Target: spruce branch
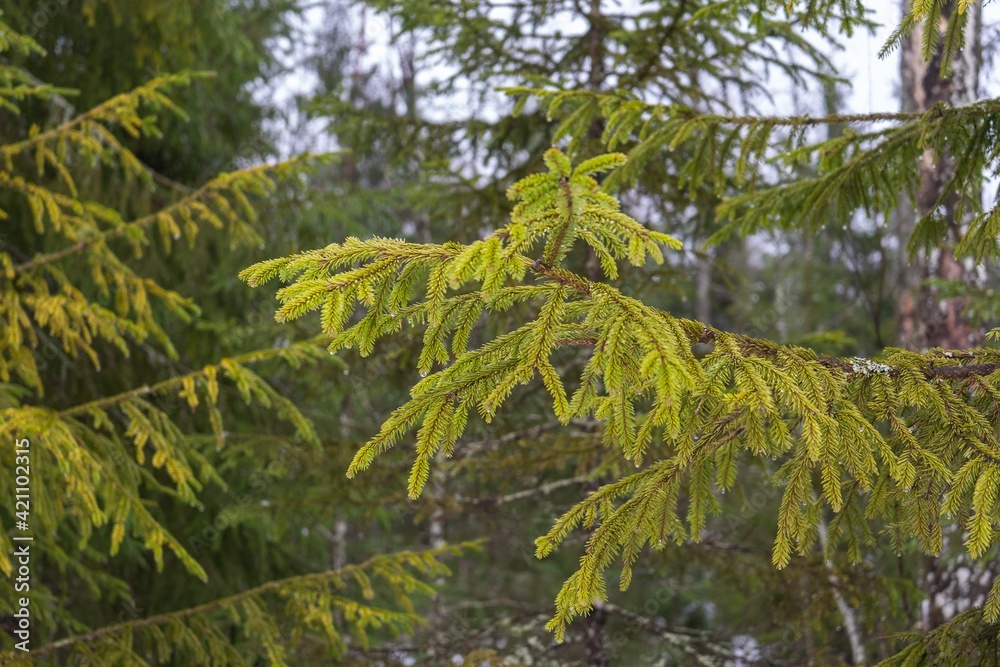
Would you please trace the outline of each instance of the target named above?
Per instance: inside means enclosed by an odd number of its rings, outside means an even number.
[[[196,449],[167,414],[144,399],[148,396],[176,391],[178,399],[186,402],[193,410],[202,400],[220,448],[224,443],[222,418],[218,408],[219,373],[231,378],[246,402],[273,408],[281,418],[291,423],[300,437],[317,446],[319,441],[311,423],[289,400],[243,366],[278,358],[294,366],[316,358],[329,358],[322,350],[323,336],[289,346],[260,350],[229,358],[196,371],[57,411],[25,405],[0,410],[0,434],[17,437],[43,438],[47,446],[42,451],[52,465],[41,464],[61,484],[43,485],[36,492],[40,506],[62,506],[64,493],[74,500],[76,506],[65,509],[64,521],[73,516],[83,525],[101,526],[114,523],[110,551],[115,555],[130,523],[134,534],[145,538],[145,546],[152,550],[158,567],[162,567],[163,546],[175,553],[189,571],[204,580],[207,574],[178,541],[159,524],[141,499],[139,485],[144,481],[163,491],[169,491],[149,476],[144,466],[146,447],[153,449],[150,464],[167,472],[180,501],[197,506],[195,494],[201,487],[196,470],[202,479],[224,484],[205,456]],[[118,436],[114,418],[107,411],[117,407],[125,424],[122,435],[136,447],[131,458],[126,445]],[[11,564],[6,550],[0,552],[0,569],[10,573]],[[12,546],[7,534],[0,532],[0,545]]]
[[[568,623],[606,599],[605,572],[620,561],[620,588],[627,588],[641,551],[702,538],[709,519],[721,510],[718,494],[737,483],[736,469],[742,457],[781,460],[771,481],[782,489],[771,562],[780,569],[814,548],[825,513],[832,516],[829,549],[842,542],[856,561],[873,541],[870,522],[881,517],[904,523],[927,554],[939,552],[942,516],[955,516],[969,532],[968,553],[978,559],[996,540],[992,519],[1000,495],[995,424],[1000,416],[1000,350],[917,351],[887,350],[881,359],[838,358],[720,330],[654,308],[604,282],[571,272],[561,261],[576,242],[636,266],[663,260],[662,248],[678,246],[670,236],[645,228],[619,210],[618,204],[586,171],[623,165],[618,154],[572,166],[563,154],[549,151],[546,173],[526,177],[508,190],[515,203],[510,224],[474,244],[414,244],[392,239],[355,239],[249,267],[240,276],[253,286],[279,277],[287,285],[278,292],[282,320],[319,310],[333,350],[352,345],[368,355],[380,338],[408,326],[426,329],[419,368],[426,376],[412,387],[409,398],[356,454],[347,473],[352,477],[415,430],[415,455],[407,492],[419,496],[435,456],[451,456],[474,408],[488,423],[517,388],[539,377],[551,396],[558,420],[593,419],[603,423],[602,440],[640,468],[635,474],[609,481],[568,510],[537,543],[537,555],[544,558],[580,528],[591,530],[578,571],[563,584],[549,628],[561,639]],[[447,350],[448,335],[482,314],[510,310],[516,303],[525,322],[474,349]],[[557,347],[575,346],[586,362],[568,398],[551,359]],[[645,464],[655,439],[656,458]],[[712,347],[695,355],[696,345]]]
[[[186,115],[164,95],[163,91],[171,86],[188,85],[193,80],[215,76],[209,72],[182,72],[154,78],[130,91],[112,97],[67,121],[48,130],[35,132],[28,138],[0,146],[0,156],[8,162],[13,156],[21,154],[51,140],[72,136],[78,128],[97,122],[121,125],[134,136],[146,124],[136,115],[141,104],[149,104],[161,108],[165,108],[183,117]]]
[[[274,359],[282,359],[299,363],[308,358],[323,358],[327,356],[321,352],[323,343],[327,340],[326,336],[320,335],[307,340],[297,342],[286,346],[252,351],[221,360],[217,363],[186,374],[173,376],[156,383],[145,385],[126,391],[60,410],[57,415],[63,418],[70,418],[85,415],[96,410],[102,410],[136,398],[180,388],[197,380],[214,379],[218,372],[227,366],[231,368]]]
[[[257,601],[273,593],[288,600],[289,615],[308,618],[306,608],[300,606],[306,600],[295,601],[299,591],[317,589],[323,590],[344,588],[351,581],[361,585],[362,598],[370,598],[374,593],[370,578],[380,579],[391,588],[404,605],[401,612],[367,605],[349,605],[337,597],[329,597],[327,601],[332,606],[349,608],[348,626],[354,625],[362,631],[368,626],[376,627],[385,624],[397,630],[407,630],[422,620],[414,612],[409,599],[415,593],[431,595],[434,590],[420,579],[448,574],[448,570],[440,561],[446,557],[455,557],[479,546],[478,542],[469,542],[420,552],[404,551],[374,557],[362,563],[324,572],[313,573],[269,581],[259,586],[189,608],[102,627],[82,634],[59,639],[32,650],[33,657],[54,655],[81,645],[94,646],[122,635],[153,626],[167,625],[225,610],[231,615],[245,601]],[[318,625],[315,619],[305,621],[313,626]],[[210,642],[212,637],[203,637]]]
[[[43,265],[55,262],[85,250],[94,245],[115,237],[125,236],[135,238],[136,234],[156,223],[160,223],[182,213],[189,213],[194,203],[211,202],[237,188],[241,191],[247,190],[256,195],[267,194],[276,187],[275,177],[285,179],[298,176],[307,171],[314,162],[330,160],[331,155],[315,155],[307,153],[275,164],[262,164],[234,172],[221,174],[178,200],[155,212],[130,221],[121,222],[110,229],[95,232],[71,245],[59,250],[37,256],[29,260],[13,266],[6,276],[10,278]]]
[[[694,198],[704,187],[723,199],[715,214],[721,226],[707,242],[714,245],[735,233],[746,235],[768,228],[812,230],[824,225],[848,225],[859,210],[871,218],[889,214],[915,195],[919,179],[919,158],[927,151],[943,160],[961,156],[937,203],[921,205],[930,212],[919,219],[907,244],[910,252],[952,243],[935,212],[947,197],[958,196],[958,207],[972,218],[956,247],[957,254],[981,260],[1000,254],[997,238],[1000,222],[997,208],[984,208],[978,195],[983,185],[983,171],[1000,168],[1000,127],[997,122],[1000,99],[987,99],[956,108],[938,104],[925,111],[907,113],[833,114],[822,116],[765,116],[705,113],[677,104],[649,104],[628,93],[522,88],[507,88],[520,102],[532,96],[565,116],[556,134],[570,136],[577,146],[588,129],[576,118],[586,109],[589,118],[601,118],[605,127],[601,140],[610,150],[628,146],[628,162],[615,169],[602,184],[606,190],[644,182],[647,167],[664,160],[677,162],[672,184]],[[809,129],[821,126],[847,127],[832,137],[817,141]],[[787,181],[782,175],[803,167],[817,170],[815,176]]]

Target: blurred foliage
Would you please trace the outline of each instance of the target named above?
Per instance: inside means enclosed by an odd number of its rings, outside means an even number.
[[[48,661],[65,665],[71,650],[99,665],[151,657],[157,630],[129,627],[147,618],[169,625],[165,664],[331,664],[437,665],[712,664],[737,656],[747,664],[843,664],[851,654],[840,604],[853,608],[872,656],[887,657],[910,640],[892,634],[913,629],[920,607],[918,548],[898,539],[897,522],[873,523],[880,547],[892,536],[899,551],[871,549],[855,564],[846,549],[807,551],[778,573],[770,562],[784,488],[771,482],[786,460],[746,458],[727,494],[712,490],[720,514],[706,517],[699,541],[645,553],[632,567],[632,586],[569,627],[560,645],[546,628],[560,584],[577,570],[590,533],[570,534],[560,551],[536,560],[533,542],[582,497],[637,470],[593,414],[559,423],[543,382],[515,390],[489,423],[472,416],[450,459],[434,461],[417,501],[406,497],[416,438],[406,437],[361,478],[343,479],[353,457],[433,366],[454,353],[441,328],[414,312],[416,327],[385,328],[376,344],[327,355],[318,315],[278,324],[271,294],[238,283],[236,273],[257,261],[308,252],[353,237],[477,245],[511,222],[510,185],[545,169],[544,153],[557,144],[577,163],[613,149],[630,154],[628,164],[595,181],[620,200],[620,213],[683,242],[683,249],[628,269],[609,238],[577,245],[560,258],[566,269],[680,318],[837,357],[876,356],[895,339],[895,272],[903,258],[887,210],[902,194],[862,175],[835,205],[808,196],[829,187],[841,167],[873,154],[895,168],[892,140],[911,149],[917,127],[933,142],[965,141],[971,155],[984,156],[960,125],[990,133],[976,109],[915,120],[887,118],[889,149],[840,112],[841,80],[827,55],[840,34],[866,28],[867,10],[859,3],[650,2],[628,7],[606,2],[297,2],[293,0],[0,0],[5,22],[46,49],[7,49],[3,72],[20,86],[52,85],[0,109],[0,150],[12,154],[0,192],[0,252],[18,272],[2,284],[28,318],[16,343],[2,349],[10,374],[0,386],[4,428],[38,428],[39,411],[51,411],[94,451],[124,462],[133,514],[117,530],[108,501],[109,521],[93,526],[78,495],[54,503],[43,556],[35,561],[39,641],[63,642]],[[52,155],[6,149],[63,125],[154,80],[166,94],[99,119]],[[531,300],[487,316],[465,311],[461,327],[472,351],[536,316]],[[950,660],[991,628],[963,615],[953,625],[913,642],[912,654]],[[985,328],[995,323],[989,262],[981,285],[936,285],[940,293],[963,297]],[[485,537],[484,549],[461,556],[449,576],[428,560],[415,564],[406,553]],[[352,564],[404,551],[369,603]],[[191,557],[203,585],[166,549],[159,574],[143,510]],[[578,377],[589,361],[585,345],[554,349],[551,366],[564,378]],[[291,74],[317,85],[283,109],[274,103]],[[85,656],[91,634],[106,626],[114,641],[95,644],[126,657]],[[971,251],[989,252],[989,211],[979,211]],[[387,612],[367,648],[355,630],[372,618],[365,604]],[[343,153],[278,163],[275,156],[317,145]],[[796,89],[789,117],[761,115],[787,101],[775,91]],[[934,246],[940,219],[922,224],[918,242]],[[259,609],[228,601],[241,592],[261,592]],[[297,582],[321,570],[330,574],[308,593]],[[154,426],[137,457],[135,438],[144,420]],[[191,462],[173,479],[162,457]],[[46,488],[67,484],[48,461]],[[657,440],[646,459],[666,458],[670,447]],[[941,10],[924,2],[909,13],[918,18]],[[698,342],[692,352],[702,364],[713,348]],[[881,193],[866,210],[864,188]]]

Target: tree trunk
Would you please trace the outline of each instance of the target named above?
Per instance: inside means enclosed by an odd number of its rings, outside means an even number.
[[[850,605],[841,590],[841,584],[833,562],[824,556],[824,564],[829,571],[828,580],[831,586],[831,592],[843,620],[843,626],[851,647],[852,655],[852,663],[856,665],[867,665],[868,661],[861,624],[858,614]],[[828,539],[828,531],[826,523],[821,521],[818,527],[819,531],[819,542],[821,551],[825,552]]]
[[[334,530],[332,531],[331,558],[333,569],[340,569],[346,566],[348,562],[347,551],[347,535],[349,527],[348,521],[343,514],[339,514],[334,523]]]
[[[900,296],[898,317],[900,345],[909,349],[940,347],[948,349],[965,348],[976,343],[978,336],[963,315],[964,298],[939,299],[934,288],[923,284],[930,277],[953,281],[966,279],[966,268],[955,258],[952,250],[966,221],[955,219],[954,212],[958,197],[952,192],[944,202],[949,231],[947,242],[929,256],[922,256],[912,263],[901,261],[899,276]],[[977,100],[981,58],[981,5],[977,3],[968,8],[969,16],[966,32],[966,47],[955,55],[951,77],[940,77],[942,53],[940,47],[931,61],[925,61],[921,53],[922,28],[918,25],[903,43],[901,57],[901,104],[903,112],[924,112],[938,104],[953,106],[967,105]],[[918,218],[932,211],[954,169],[954,157],[926,151],[920,166],[920,183],[915,207],[904,204],[898,213],[899,241],[904,248]],[[943,35],[955,10],[954,1],[943,8],[939,28]]]
[[[947,240],[931,253],[922,255],[912,262],[901,261],[899,276],[898,342],[901,347],[917,350],[932,348],[961,349],[978,344],[983,333],[975,330],[964,314],[964,298],[940,298],[935,288],[925,283],[929,277],[950,281],[968,280],[966,267],[954,256],[953,248],[961,236],[966,220],[956,218],[955,207],[958,201],[957,193],[946,193],[942,190],[954,171],[954,156],[939,155],[926,151],[921,160],[919,186],[915,206],[904,205],[898,212],[898,241],[904,248],[918,218],[931,212],[944,193],[944,210],[948,229]],[[940,76],[941,48],[929,63],[921,55],[922,28],[918,25],[903,44],[901,56],[901,104],[903,112],[924,112],[938,103],[953,107],[971,104],[977,99],[981,62],[981,6],[978,2],[967,9],[966,46],[955,57],[951,77]],[[985,600],[975,584],[984,578],[984,565],[971,562],[961,549],[961,538],[956,525],[944,532],[940,557],[922,556],[918,583],[926,597],[921,607],[919,626],[926,631],[937,627],[965,608]],[[939,28],[943,36],[955,11],[956,4],[952,1],[943,8]],[[958,577],[962,570],[968,576]]]

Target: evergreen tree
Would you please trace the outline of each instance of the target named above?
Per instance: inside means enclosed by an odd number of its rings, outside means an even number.
[[[187,120],[166,115],[160,119],[162,132],[174,140],[164,141],[137,138],[128,146],[159,174],[193,187],[222,172],[268,155],[272,149],[264,124],[278,113],[265,99],[266,81],[281,71],[278,38],[293,38],[288,22],[298,5],[292,0],[251,0],[235,2],[149,0],[139,3],[116,0],[2,0],[0,8],[12,28],[35,39],[45,53],[8,54],[13,63],[28,69],[38,80],[75,90],[72,101],[78,109],[88,109],[125,90],[130,90],[156,76],[184,71],[212,70],[212,78],[196,80],[174,92],[177,104],[186,110]],[[45,118],[45,108],[33,105],[26,108],[27,122],[40,118],[55,123],[64,118],[66,108],[53,107],[54,119]]]
[[[312,424],[289,397],[260,371],[278,364],[298,369],[326,356],[317,340],[277,341],[267,348],[230,355],[193,370],[174,346],[167,327],[197,317],[197,302],[142,272],[148,257],[179,252],[216,231],[233,245],[262,243],[260,217],[279,189],[293,192],[304,185],[312,167],[328,158],[311,156],[224,173],[139,217],[87,196],[99,178],[150,190],[158,176],[120,139],[157,136],[157,115],[184,115],[167,94],[191,82],[190,75],[159,77],[50,126],[29,125],[22,137],[0,144],[4,235],[0,249],[0,437],[9,442],[30,442],[30,507],[15,518],[13,505],[3,506],[0,613],[4,620],[5,659],[43,664],[294,664],[331,655],[357,656],[387,633],[409,632],[419,620],[415,598],[433,591],[426,582],[445,572],[438,558],[457,549],[401,551],[319,572],[306,569],[221,592],[208,585],[195,590],[202,603],[143,614],[133,595],[130,568],[206,580],[205,555],[178,536],[180,507],[205,510],[199,496],[227,486],[225,448],[251,420],[238,418],[248,405],[272,413],[288,427],[258,434],[300,449],[320,444]],[[64,90],[41,82],[30,71],[0,59],[0,109],[9,118],[31,105],[65,105]],[[30,653],[13,650],[20,593],[15,587],[14,537],[31,534]],[[37,43],[0,23],[0,50],[19,59],[41,51]],[[3,493],[14,498],[15,449],[3,448]],[[130,388],[130,365],[155,369]],[[116,390],[101,394],[94,377],[103,370]]]

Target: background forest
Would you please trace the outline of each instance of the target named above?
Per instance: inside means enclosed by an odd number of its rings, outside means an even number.
[[[974,441],[995,471],[997,367],[987,335],[998,323],[994,168],[998,157],[995,101],[988,96],[996,32],[978,2],[929,0],[889,11],[849,1],[761,2],[557,0],[342,2],[335,0],[0,0],[0,516],[3,522],[0,600],[1,665],[683,665],[997,664],[995,529],[1000,478],[962,466],[976,457],[952,452],[946,432]],[[741,335],[836,360],[850,377],[893,367],[905,379],[926,350],[980,348],[972,355],[932,352],[939,371],[917,379],[969,382],[942,399],[900,398],[915,416],[861,414],[845,428],[911,440],[878,460],[885,512],[866,514],[853,470],[816,473],[816,497],[789,511],[791,443],[810,443],[807,427],[764,416],[725,433],[754,450],[714,469],[673,502],[694,538],[660,541],[631,562],[608,564],[608,594],[558,606],[568,624],[549,624],[598,524],[538,543],[580,499],[636,471],[643,459],[618,443],[634,436],[634,407],[558,419],[545,375],[508,395],[497,413],[469,418],[449,457],[438,457],[414,487],[412,434],[360,475],[345,477],[356,453],[452,354],[490,344],[537,310],[528,297],[513,294],[489,316],[451,304],[455,341],[435,317],[407,311],[414,326],[381,329],[329,354],[331,313],[293,293],[250,287],[236,276],[256,262],[298,254],[329,267],[335,259],[309,252],[352,237],[473,245],[532,211],[507,196],[511,185],[540,173],[570,176],[556,145],[576,164],[616,150],[629,158],[594,165],[594,181],[621,203],[592,215],[628,215],[654,232],[635,242],[595,235],[545,254],[573,273],[682,319]],[[896,71],[898,105],[866,115],[846,107],[852,81],[838,67],[838,44],[871,28],[874,8],[904,22],[883,55]],[[32,651],[17,652],[14,575],[14,440],[32,439]],[[548,365],[565,378],[587,372],[590,338],[581,325]],[[784,374],[763,370],[734,401],[780,393]],[[692,338],[699,361],[724,347],[722,333]],[[811,527],[781,554],[791,510]],[[965,477],[972,507],[940,500]],[[653,467],[671,448],[658,441],[641,465]],[[350,308],[341,323],[365,324]],[[371,287],[358,301],[381,303]],[[834,391],[819,378],[809,392]]]

